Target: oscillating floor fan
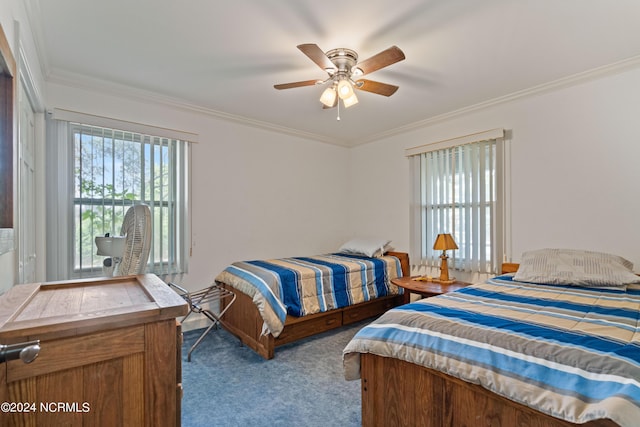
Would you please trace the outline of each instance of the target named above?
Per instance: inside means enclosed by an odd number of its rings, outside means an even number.
[[[146,205],[141,204],[133,206],[127,210],[121,229],[121,235],[125,237],[124,251],[120,262],[116,269],[115,274],[119,276],[135,274],[141,274],[145,272],[150,250],[152,226],[150,208]]]

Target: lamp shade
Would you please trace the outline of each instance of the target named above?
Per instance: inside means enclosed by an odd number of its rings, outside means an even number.
[[[458,247],[451,235],[452,234],[438,234],[433,247],[434,250],[445,250],[458,249]]]

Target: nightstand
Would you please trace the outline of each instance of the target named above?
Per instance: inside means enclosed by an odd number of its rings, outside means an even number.
[[[410,302],[410,294],[415,293],[420,295],[423,297],[429,297],[455,291],[471,285],[471,283],[459,281],[455,281],[449,284],[440,284],[436,278],[429,281],[414,280],[419,277],[418,275],[413,277],[401,277],[390,280],[395,285],[405,289],[404,296],[404,302],[405,304]]]

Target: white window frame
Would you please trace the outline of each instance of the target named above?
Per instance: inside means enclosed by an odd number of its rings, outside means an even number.
[[[447,252],[450,258],[449,266],[453,269],[473,274],[486,275],[497,273],[508,249],[506,231],[508,224],[507,206],[509,206],[506,176],[509,172],[508,164],[505,160],[505,133],[502,128],[436,142],[404,150],[410,162],[411,189],[410,228],[410,252],[412,267],[421,271],[433,271],[440,265],[439,252],[432,249],[437,233],[451,233],[460,246],[460,251],[456,250]],[[486,141],[495,146],[495,154],[488,167],[493,169],[491,174],[482,173],[493,184],[491,200],[468,200],[460,204],[455,204],[453,193],[459,190],[457,184],[451,180],[453,176],[460,176],[460,171],[451,170],[453,162],[449,159],[441,163],[442,169],[434,173],[447,177],[447,184],[435,189],[425,188],[425,183],[437,180],[437,175],[428,176],[426,171],[427,157],[435,154],[455,156],[457,152],[471,148],[469,144],[486,145]],[[490,226],[486,237],[483,230],[468,230],[458,229],[455,213],[466,206],[477,205],[481,203],[489,209]],[[435,199],[429,195],[430,191],[446,192],[445,198],[450,202],[448,206],[428,205]],[[487,245],[476,241],[484,239],[490,242],[488,251],[484,251],[477,245]],[[481,161],[477,159],[473,169],[482,167]],[[437,223],[429,223],[427,218],[437,218]],[[428,214],[428,208],[436,212],[436,216]],[[448,214],[437,216],[438,210]],[[471,197],[479,197],[475,194]]]
[[[148,271],[162,276],[187,273],[191,242],[189,225],[190,185],[190,157],[189,142],[197,142],[197,135],[190,133],[161,128],[57,109],[47,117],[47,194],[47,280],[62,280],[83,277],[93,277],[102,275],[102,269],[77,269],[74,264],[76,257],[73,238],[75,227],[74,213],[77,203],[81,203],[74,193],[74,158],[72,134],[74,127],[83,126],[107,128],[135,134],[144,141],[158,141],[170,139],[178,139],[185,141],[181,149],[174,150],[178,160],[173,181],[181,190],[177,190],[178,197],[172,205],[176,208],[173,214],[181,218],[172,231],[173,257],[168,264],[154,262],[153,249],[149,260]],[[144,200],[132,201],[150,204],[153,213],[155,203]],[[119,234],[121,224],[113,224],[115,234]],[[125,210],[128,206],[121,205]]]

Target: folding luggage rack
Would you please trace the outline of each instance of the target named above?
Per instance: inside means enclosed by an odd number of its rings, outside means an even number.
[[[174,283],[170,282],[167,284],[175,290],[189,305],[189,312],[182,319],[182,323],[193,313],[202,314],[208,318],[212,323],[200,336],[188,351],[187,361],[191,362],[191,354],[195,349],[212,329],[222,323],[221,319],[230,306],[234,303],[236,297],[235,293],[215,283],[209,287],[194,292],[190,292]],[[229,300],[223,310],[216,314],[211,308],[211,303],[218,303],[218,309],[222,300]],[[208,303],[207,309],[203,306]]]

